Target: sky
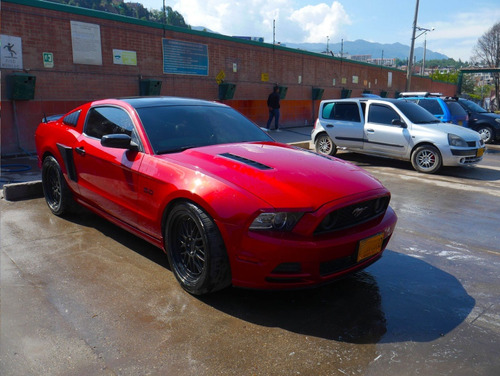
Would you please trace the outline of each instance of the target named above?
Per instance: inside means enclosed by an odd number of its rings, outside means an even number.
[[[398,42],[409,46],[411,42],[413,22],[415,14],[416,0],[339,0],[333,1],[307,0],[165,0],[165,5],[180,13],[189,25],[206,27],[212,31],[231,36],[242,36],[263,37],[265,42],[273,43],[273,20],[275,20],[275,41],[283,43],[300,43],[304,42],[325,43],[338,43],[342,40],[351,41],[362,39],[372,42],[393,44]],[[419,0],[417,27],[434,30],[418,37],[415,41],[415,47],[423,47],[425,38],[428,49],[442,53],[456,60],[470,61],[477,40],[495,24],[500,21],[500,5],[497,0],[475,0],[471,1],[453,0]],[[163,0],[135,0],[148,9],[162,9]]]

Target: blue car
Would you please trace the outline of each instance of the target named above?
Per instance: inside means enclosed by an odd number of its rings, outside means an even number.
[[[412,96],[413,93],[402,93],[402,98],[399,99],[416,103],[427,110],[437,118],[443,122],[451,123],[462,126],[468,127],[468,121],[469,117],[468,114],[455,98],[443,98],[427,93],[421,93],[424,95],[416,95]],[[420,94],[419,92],[414,94]]]

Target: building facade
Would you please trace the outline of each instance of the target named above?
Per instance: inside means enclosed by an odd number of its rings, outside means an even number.
[[[1,6],[1,133],[1,155],[8,156],[34,151],[34,131],[44,115],[62,114],[83,103],[96,99],[155,94],[173,96],[192,97],[223,102],[235,108],[261,126],[265,124],[268,115],[266,101],[275,83],[282,87],[282,127],[304,126],[315,121],[319,99],[360,96],[364,91],[393,98],[405,88],[406,79],[405,72],[382,66],[376,66],[256,41],[161,25],[109,13],[35,0],[3,0]],[[412,90],[455,94],[455,85],[432,81],[428,78],[412,77]]]

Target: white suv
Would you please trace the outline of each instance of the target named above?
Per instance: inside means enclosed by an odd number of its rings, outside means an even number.
[[[345,148],[356,152],[411,161],[414,168],[420,172],[433,173],[439,170],[441,166],[458,166],[471,165],[480,162],[485,151],[484,142],[477,132],[456,125],[444,123],[438,120],[429,112],[416,104],[402,100],[354,98],[355,99],[323,100],[320,105],[319,114],[312,132],[312,139],[318,153],[334,156],[338,147]]]

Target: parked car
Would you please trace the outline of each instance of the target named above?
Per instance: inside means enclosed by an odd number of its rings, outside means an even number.
[[[456,101],[457,103],[462,106],[469,116],[469,127],[475,130],[482,136],[486,143],[491,143],[500,141],[500,115],[489,112],[472,101],[461,98]]]
[[[469,117],[466,111],[458,103],[456,99],[447,97],[448,98],[440,97],[438,93],[433,94],[427,93],[401,93],[400,95],[402,100],[410,101],[415,103],[426,109],[438,119],[444,122],[451,123],[462,126],[468,127],[468,121]]]
[[[345,148],[356,152],[411,161],[415,170],[426,173],[435,173],[443,166],[462,166],[475,164],[482,160],[485,149],[484,142],[477,132],[455,125],[441,122],[425,109],[412,102],[394,99],[342,99],[324,100],[320,103],[319,114],[312,132],[312,138],[317,152],[326,155],[335,155],[337,148]]]
[[[276,289],[301,288],[322,284],[365,268],[380,258],[394,230],[397,218],[389,205],[390,193],[383,185],[362,169],[336,158],[327,158],[305,150],[276,142],[265,132],[238,112],[222,104],[193,99],[151,97],[101,100],[83,105],[54,121],[43,121],[36,130],[36,146],[42,170],[42,185],[47,204],[54,215],[63,215],[72,210],[76,202],[164,250],[167,254],[173,273],[182,287],[191,294],[205,294],[231,285],[249,288]]]

